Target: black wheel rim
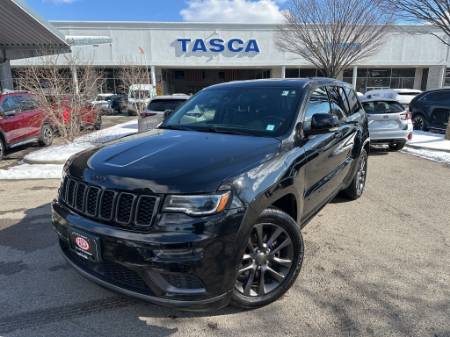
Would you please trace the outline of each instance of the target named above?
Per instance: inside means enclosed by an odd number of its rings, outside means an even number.
[[[292,240],[288,233],[281,227],[275,224],[267,223],[254,225],[246,248],[242,257],[235,286],[238,292],[245,296],[256,298],[269,294],[280,287],[287,278],[293,266],[294,250]]]
[[[53,136],[53,132],[51,128],[49,126],[45,126],[43,130],[43,140],[45,144],[49,144],[52,140]]]
[[[361,158],[360,164],[357,172],[356,179],[356,188],[358,195],[362,194],[365,184],[367,172],[367,156],[363,155]]]
[[[415,130],[423,130],[424,128],[424,121],[422,117],[418,116],[414,118],[414,120],[413,125]]]

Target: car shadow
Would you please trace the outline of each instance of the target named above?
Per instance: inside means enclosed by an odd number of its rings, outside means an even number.
[[[148,335],[150,330],[152,336],[168,336],[175,333],[177,329],[153,328],[138,318],[142,316],[174,320],[180,318],[198,318],[219,316],[239,313],[240,309],[229,307],[214,311],[192,312],[163,307],[116,293],[99,286],[78,274],[64,259],[57,243],[57,237],[51,225],[51,207],[48,203],[32,209],[21,208],[4,211],[0,214],[0,256],[8,256],[7,260],[0,260],[0,287],[10,284],[15,284],[8,290],[8,298],[0,300],[2,307],[10,307],[11,310],[0,313],[0,335],[21,329],[33,329],[66,320],[81,319],[89,319],[92,314],[103,314],[108,318],[108,312],[120,311],[124,324],[141,326],[142,335]],[[45,297],[45,305],[28,305],[28,303],[38,303]],[[17,214],[26,214],[18,221]],[[33,279],[33,287],[29,286]],[[123,336],[122,332],[117,336]]]

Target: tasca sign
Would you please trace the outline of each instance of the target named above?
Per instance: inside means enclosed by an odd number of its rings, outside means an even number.
[[[254,39],[246,40],[239,38],[232,38],[227,40],[220,38],[203,39],[201,38],[194,39],[186,38],[178,38],[177,41],[177,47],[184,53],[220,53],[224,52],[235,53],[260,53],[260,49],[257,40]]]

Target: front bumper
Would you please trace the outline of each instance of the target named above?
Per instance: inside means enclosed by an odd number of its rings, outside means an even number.
[[[157,304],[189,310],[207,310],[220,308],[228,304],[234,284],[236,265],[239,258],[239,237],[238,232],[244,217],[244,209],[230,210],[214,216],[203,218],[192,218],[182,214],[168,214],[160,215],[150,231],[146,232],[131,231],[96,222],[75,213],[60,203],[53,202],[53,225],[58,235],[62,252],[71,265],[87,278],[107,288]],[[75,253],[69,240],[71,229],[97,238],[99,245],[99,261],[92,262],[81,257]]]

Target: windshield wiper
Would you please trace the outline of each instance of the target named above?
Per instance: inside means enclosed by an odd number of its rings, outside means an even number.
[[[221,133],[225,134],[244,135],[249,135],[249,132],[243,130],[226,128],[224,127],[211,126],[207,127],[199,127],[194,130],[205,132]]]
[[[163,129],[177,130],[186,131],[198,131],[194,128],[186,127],[187,126],[175,125],[162,125],[158,128]]]

